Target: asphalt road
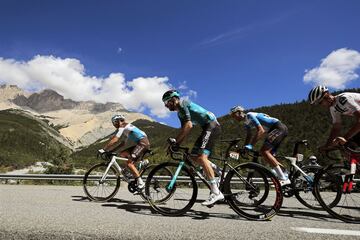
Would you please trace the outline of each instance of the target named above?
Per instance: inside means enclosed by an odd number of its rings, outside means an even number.
[[[98,203],[90,202],[85,198],[82,187],[66,186],[3,185],[0,184],[0,239],[129,239],[133,240],[140,239],[205,239],[209,240],[216,239],[316,239],[360,239],[360,225],[344,223],[329,216],[326,212],[310,210],[304,207],[294,198],[285,199],[281,212],[270,221],[264,222],[249,221],[238,216],[225,204],[219,204],[210,209],[202,206],[197,202],[193,208],[187,215],[180,217],[166,217],[153,213],[148,205],[142,201],[140,197],[131,194],[123,187],[112,201],[105,203]],[[205,193],[198,196],[199,202],[207,197]]]

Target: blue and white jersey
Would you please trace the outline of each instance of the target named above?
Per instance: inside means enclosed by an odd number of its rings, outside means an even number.
[[[335,123],[341,123],[341,115],[354,116],[354,112],[360,111],[360,93],[354,93],[346,92],[335,96],[335,103],[334,105],[330,107],[330,111],[332,118],[332,122]]]
[[[178,112],[178,116],[180,120],[182,125],[187,121],[190,121],[195,125],[199,124],[202,127],[212,122],[217,120],[215,116],[212,112],[208,111],[202,107],[188,100],[182,100],[180,103],[180,108]]]
[[[126,137],[126,141],[130,140],[136,143],[140,142],[139,141],[147,136],[145,133],[135,126],[129,123],[123,128],[118,128],[116,135],[116,137],[121,138],[122,136]]]
[[[276,118],[270,117],[269,115],[262,113],[250,112],[246,114],[245,122],[245,126],[247,129],[254,128],[255,128],[260,125],[264,128],[265,131],[267,131],[275,124],[279,122],[280,121]]]

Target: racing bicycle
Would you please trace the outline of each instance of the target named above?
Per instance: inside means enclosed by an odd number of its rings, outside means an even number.
[[[223,162],[222,172],[218,180],[219,188],[224,194],[225,200],[236,213],[241,216],[251,220],[266,220],[270,219],[277,214],[281,207],[283,198],[282,196],[280,183],[270,170],[259,164],[250,162],[239,164],[235,166],[230,165],[231,158],[225,157],[229,155],[229,147],[225,156],[220,158],[210,158],[213,160],[219,160]],[[191,155],[188,148],[179,146],[175,144],[170,143],[169,150],[171,158],[176,161],[164,162],[154,167],[150,172],[146,181],[145,192],[151,207],[156,211],[165,216],[176,216],[183,215],[191,209],[197,199],[198,191],[203,191],[210,188],[209,183],[193,163]],[[229,146],[233,145],[234,140],[225,140],[222,142],[229,142]],[[205,188],[198,184],[198,182],[204,184]],[[167,198],[165,202],[161,200]],[[159,185],[153,186],[154,183]]]

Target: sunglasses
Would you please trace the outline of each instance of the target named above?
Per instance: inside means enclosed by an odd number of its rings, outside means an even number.
[[[165,101],[164,100],[164,105],[167,106],[169,102],[170,102],[174,99],[171,98],[169,99]]]
[[[126,121],[124,120],[120,119],[122,120],[119,119],[117,120],[112,122],[114,125],[119,122],[120,123]]]

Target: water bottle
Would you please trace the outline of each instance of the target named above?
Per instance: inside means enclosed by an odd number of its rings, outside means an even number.
[[[141,160],[138,165],[138,170],[139,170],[143,169],[147,167],[149,163],[149,160],[147,159],[143,159],[145,160]]]

